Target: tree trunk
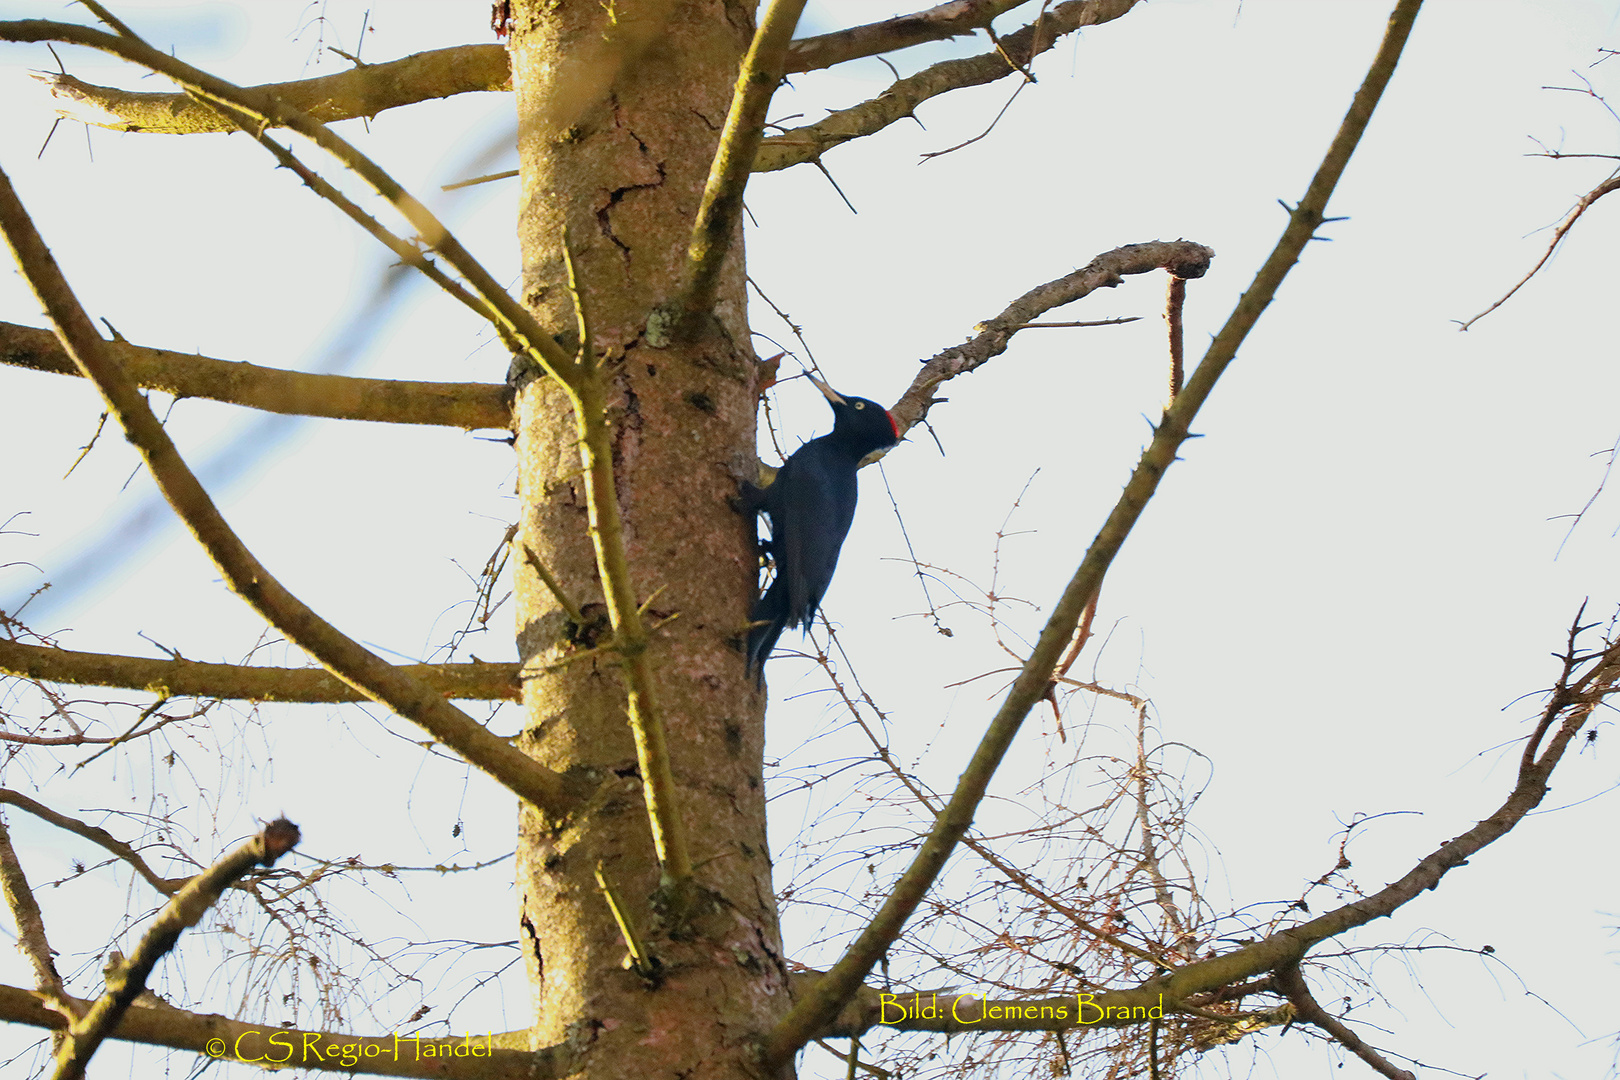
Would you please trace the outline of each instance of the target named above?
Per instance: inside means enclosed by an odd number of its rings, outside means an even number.
[[[511,45],[520,129],[522,298],[570,349],[578,343],[562,245],[565,223],[597,356],[608,366],[614,472],[635,588],[653,623],[680,616],[652,634],[650,649],[678,795],[702,892],[693,920],[674,937],[652,899],[660,880],[614,653],[605,652],[526,679],[524,749],[546,765],[597,786],[596,804],[563,821],[526,808],[519,830],[518,876],[524,948],[539,1006],[532,1037],[537,1048],[568,1041],[584,1054],[584,1076],[737,1076],[750,1073],[754,1042],[788,1006],[766,834],[762,772],[764,699],[749,679],[740,645],[757,579],[751,524],[729,507],[739,478],[753,475],[758,374],[747,331],[740,236],[720,291],[715,320],[697,340],[654,349],[645,339],[648,317],[678,290],[691,226],[753,24],[752,3],[542,0],[515,6]],[[531,567],[520,568],[517,601],[520,654],[531,669],[610,639],[591,542],[576,427],[567,395],[550,379],[520,375],[516,413],[521,543],[555,575],[592,624],[577,633]],[[594,877],[598,862],[661,966],[652,980],[626,969],[626,946]]]

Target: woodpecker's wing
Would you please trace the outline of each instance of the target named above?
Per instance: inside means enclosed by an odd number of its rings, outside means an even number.
[[[856,503],[856,483],[853,464],[822,438],[806,444],[791,456],[767,493],[765,508],[772,521],[772,547],[778,574],[786,587],[786,614],[789,625],[801,626],[809,623],[822,600],[836,568],[839,552],[852,522]]]

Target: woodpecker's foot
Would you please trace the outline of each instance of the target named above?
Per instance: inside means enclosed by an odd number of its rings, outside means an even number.
[[[758,513],[763,506],[767,489],[761,488],[747,480],[739,481],[738,494],[730,500],[731,507],[740,514]]]

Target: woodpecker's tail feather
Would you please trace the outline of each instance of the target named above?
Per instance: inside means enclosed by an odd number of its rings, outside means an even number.
[[[749,631],[747,645],[747,657],[750,670],[756,673],[756,685],[763,689],[763,667],[788,621],[788,602],[786,589],[779,576],[756,603],[751,613],[752,626]]]

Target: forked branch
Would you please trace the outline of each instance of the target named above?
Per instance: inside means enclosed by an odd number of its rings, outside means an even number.
[[[1001,313],[975,326],[976,335],[963,344],[947,348],[925,362],[910,386],[890,410],[902,433],[924,419],[934,401],[934,390],[950,379],[974,370],[1008,349],[1012,336],[1048,310],[1074,302],[1096,290],[1120,285],[1125,277],[1165,269],[1175,278],[1186,279],[1202,277],[1214,256],[1212,248],[1185,240],[1169,242],[1159,241],[1128,245],[1100,254],[1087,265],[1064,276],[1033,288],[1009,304]]]
[[[1034,57],[1049,50],[1060,37],[1086,26],[1109,22],[1126,14],[1139,0],[1068,0],[1044,11],[1035,22],[1000,38],[1000,47],[969,58],[944,61],[897,81],[876,98],[835,112],[816,122],[763,140],[753,166],[755,172],[774,171],[817,159],[834,146],[875,133],[903,118],[911,117],[921,103],[950,91],[985,84],[1027,70]]]
[[[1276,973],[1277,985],[1294,1007],[1298,1019],[1319,1027],[1375,1071],[1391,1080],[1416,1080],[1415,1074],[1396,1066],[1323,1008],[1314,998],[1297,965],[1289,965]]]

